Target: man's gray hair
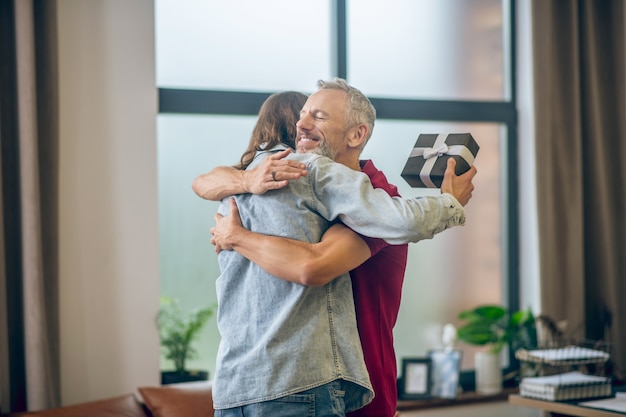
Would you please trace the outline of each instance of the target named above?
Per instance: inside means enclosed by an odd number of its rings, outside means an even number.
[[[344,79],[339,78],[335,78],[331,80],[320,80],[317,82],[318,90],[327,89],[343,91],[348,97],[348,105],[346,119],[348,128],[362,123],[367,125],[368,129],[368,133],[365,139],[364,144],[368,141],[372,134],[375,122],[376,114],[376,110],[368,98],[358,89],[348,84]]]

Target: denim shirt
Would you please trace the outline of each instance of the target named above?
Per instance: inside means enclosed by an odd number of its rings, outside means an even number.
[[[344,399],[346,411],[352,411],[366,405],[374,396],[365,365],[356,323],[351,282],[347,273],[321,287],[310,287],[288,282],[273,276],[234,251],[221,251],[217,258],[222,272],[216,283],[218,306],[217,322],[221,337],[213,386],[214,408],[219,409],[230,408],[278,398],[316,387],[338,379],[348,381]],[[290,182],[287,187],[260,195],[244,194],[235,196],[244,228],[258,233],[282,236],[313,243],[318,242],[331,223],[339,219],[354,230],[364,235],[383,238],[391,243],[405,243],[433,237],[436,233],[464,223],[464,210],[453,197],[448,195],[410,199],[391,198],[385,191],[374,189],[366,175],[319,155],[308,153],[288,156],[306,164],[309,175]],[[278,146],[271,151],[259,153],[249,168],[254,168]],[[228,214],[228,205],[225,199],[218,210],[222,214]]]

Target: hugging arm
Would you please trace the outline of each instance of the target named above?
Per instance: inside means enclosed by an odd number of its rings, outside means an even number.
[[[235,250],[271,274],[288,281],[310,286],[319,286],[324,285],[340,275],[357,267],[371,256],[370,247],[360,236],[342,224],[336,223],[328,229],[319,243],[310,243],[281,237],[264,235],[248,231],[242,226],[235,200],[229,199],[230,215],[225,217],[219,214],[215,215],[216,225],[211,230],[212,236],[211,243],[216,246],[216,252],[223,250]]]
[[[465,224],[465,212],[462,204],[469,201],[473,190],[472,179],[476,172],[475,168],[460,176],[456,176],[453,171],[455,162],[450,160],[445,176],[449,176],[447,185],[440,195],[409,198],[391,197],[383,190],[373,188],[371,182],[366,175],[331,161],[327,158],[320,157],[310,163],[308,182],[315,197],[323,203],[318,206],[322,216],[328,219],[340,219],[345,225],[361,235],[383,239],[390,244],[403,244],[432,238],[437,234],[449,228]]]
[[[289,148],[268,156],[256,169],[244,170],[225,166],[217,167],[205,174],[199,176],[192,182],[192,189],[197,195],[207,200],[218,201],[230,195],[245,193],[262,194],[270,190],[286,187],[288,181],[307,175],[304,163],[284,158],[292,152]]]

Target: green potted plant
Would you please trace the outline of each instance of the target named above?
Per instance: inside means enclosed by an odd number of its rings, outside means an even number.
[[[537,336],[534,316],[530,308],[512,313],[500,305],[483,305],[470,310],[462,311],[458,317],[466,323],[457,329],[457,338],[470,345],[485,346],[487,351],[477,351],[475,357],[476,379],[476,391],[485,394],[493,394],[502,391],[502,376],[500,354],[504,346],[508,345],[511,349],[515,350],[521,347],[532,347],[537,345]]]
[[[160,307],[157,318],[157,323],[162,351],[165,358],[172,361],[174,365],[174,370],[161,372],[161,381],[163,385],[172,383],[207,380],[209,375],[206,370],[188,370],[186,366],[187,360],[197,356],[197,352],[192,344],[197,338],[201,330],[214,313],[214,307],[212,306],[197,309],[187,314],[182,309],[177,299],[161,295],[160,302]]]
[[[458,317],[467,323],[457,329],[458,339],[470,345],[486,346],[488,351],[496,354],[500,353],[504,346],[509,344],[512,349],[537,346],[537,336],[534,316],[530,308],[518,311],[511,314],[504,307],[497,305],[483,305],[470,310],[462,311]]]

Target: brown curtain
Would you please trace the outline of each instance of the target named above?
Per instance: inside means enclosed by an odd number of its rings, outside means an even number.
[[[36,410],[60,405],[58,295],[57,217],[58,196],[58,115],[56,29],[56,1],[44,0],[1,0],[0,5],[0,173],[1,178],[0,235],[0,333],[0,342],[0,396],[2,411]]]
[[[532,2],[535,116],[541,293],[541,311],[557,320],[568,319],[568,335],[575,338],[610,341],[612,348],[612,361],[621,379],[626,366],[626,89],[624,0],[542,0]]]

